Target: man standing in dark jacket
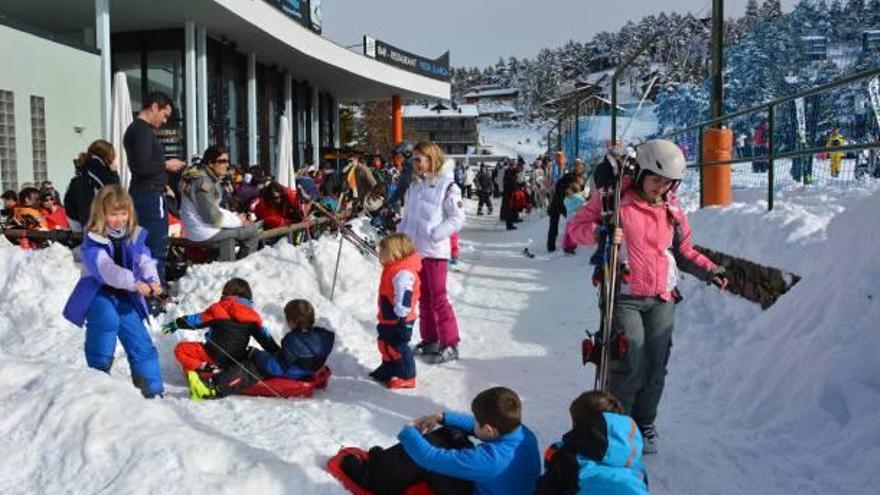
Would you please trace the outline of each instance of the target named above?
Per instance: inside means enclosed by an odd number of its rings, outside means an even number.
[[[511,208],[511,200],[515,191],[518,187],[517,175],[518,175],[520,168],[518,164],[513,163],[508,165],[504,172],[503,181],[501,213],[501,219],[505,221],[507,230],[516,230],[515,223],[519,222],[519,217],[518,212],[515,208]]]
[[[583,161],[579,159],[576,161],[572,171],[565,174],[555,183],[554,193],[549,206],[548,211],[550,221],[547,240],[547,248],[548,252],[554,252],[556,249],[556,241],[558,236],[559,222],[560,216],[567,216],[564,204],[565,192],[569,185],[577,179],[584,176],[585,170],[585,165]]]
[[[164,286],[165,280],[164,271],[168,245],[168,226],[167,209],[164,203],[164,192],[168,182],[168,173],[175,173],[185,167],[185,162],[176,158],[166,159],[163,146],[153,131],[162,127],[171,116],[173,108],[171,99],[163,93],[153,92],[148,95],[137,117],[126,131],[123,140],[132,176],[129,188],[139,223],[148,233],[146,244],[157,263],[158,272]]]
[[[484,205],[488,208],[488,214],[491,215],[493,211],[493,208],[491,200],[493,185],[493,181],[491,175],[487,170],[485,164],[480,164],[480,170],[475,180],[479,202],[478,205],[477,215],[483,215],[482,209]]]

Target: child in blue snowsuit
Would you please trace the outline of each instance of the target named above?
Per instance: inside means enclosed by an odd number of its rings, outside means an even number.
[[[623,407],[617,398],[605,392],[591,391],[582,394],[571,403],[570,410],[573,427],[559,442],[550,447],[545,454],[546,471],[539,480],[534,495],[648,495],[647,476],[642,461],[643,439],[633,419],[622,414]]]
[[[286,322],[290,330],[281,342],[280,350],[273,354],[265,351],[255,351],[251,358],[263,378],[281,377],[299,380],[309,379],[324,366],[332,350],[335,340],[335,334],[327,329],[315,326],[314,308],[307,300],[297,299],[287,303],[284,309]]]
[[[483,495],[530,495],[540,474],[541,462],[535,435],[521,423],[521,401],[515,392],[504,387],[493,387],[478,394],[472,401],[471,408],[473,415],[446,411],[440,415],[425,416],[415,421],[413,426],[405,426],[397,436],[405,455],[395,452],[396,446],[386,450],[372,448],[366,463],[351,454],[341,460],[341,468],[352,480],[367,489],[384,485],[389,479],[410,475],[406,471],[419,470],[437,495],[449,493]],[[456,430],[481,440],[475,447],[457,449],[438,447],[429,436],[447,429]],[[472,481],[473,489],[439,490],[432,482],[432,473],[454,479]],[[383,459],[376,463],[374,457],[383,457],[389,454],[395,455],[394,462]],[[438,426],[444,427],[432,432]]]
[[[68,300],[63,312],[64,317],[77,326],[86,325],[85,354],[89,367],[110,373],[113,362],[117,337],[127,354],[133,382],[148,399],[162,394],[164,390],[158,354],[145,324],[148,314],[145,296],[157,296],[162,292],[155,261],[145,243],[148,232],[137,226],[131,197],[118,185],[110,185],[101,189],[94,200],[81,250],[82,275]]]

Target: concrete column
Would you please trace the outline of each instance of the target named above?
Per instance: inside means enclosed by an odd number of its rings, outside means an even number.
[[[198,147],[198,123],[196,93],[197,78],[196,35],[195,22],[191,20],[186,20],[185,26],[185,114],[184,112],[186,135],[186,154],[185,161],[189,162],[194,155],[200,154]]]
[[[293,141],[293,135],[296,124],[296,116],[294,116],[292,87],[293,83],[292,75],[285,72],[283,80],[284,111],[283,113],[288,122],[288,131],[290,134],[289,138]],[[295,169],[299,164],[298,154],[295,154],[293,158]],[[278,143],[282,139],[283,135],[278,137]]]
[[[207,80],[208,76],[207,67],[207,35],[205,27],[199,26],[196,31],[197,59],[197,103],[198,125],[198,147],[199,153],[203,153],[209,145],[208,110],[208,93]]]
[[[320,122],[320,92],[318,87],[312,84],[312,96],[311,101],[312,107],[311,118],[312,116],[311,129],[312,157],[312,164],[320,166],[320,134],[319,130]]]
[[[256,69],[256,57],[255,53],[249,53],[247,60],[247,100],[248,122],[248,157],[249,165],[256,165],[258,161],[257,132],[257,92]]]
[[[392,95],[392,140],[395,145],[403,141],[403,126],[402,103],[400,95]]]
[[[339,106],[338,100],[334,97],[332,99],[332,106],[331,113],[333,132],[333,145],[337,149],[341,147],[341,133],[340,129]]]
[[[101,93],[101,110],[102,136],[109,141],[110,138],[110,129],[112,105],[111,100],[112,91],[111,87],[111,56],[110,33],[110,21],[109,0],[95,0],[96,40],[96,47],[101,51],[101,71],[100,75]]]

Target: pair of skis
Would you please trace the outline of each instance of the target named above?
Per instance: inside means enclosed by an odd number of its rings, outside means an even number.
[[[328,218],[340,232],[340,241],[334,271],[331,290],[329,297],[332,302],[334,299],[342,250],[343,242],[347,240],[363,255],[367,257],[371,257],[379,262],[379,256],[376,248],[362,238],[334,214],[318,203],[313,203],[313,207],[321,214]]]
[[[588,353],[586,349],[588,342],[584,342],[585,356],[585,363],[590,354],[598,350],[600,354],[598,359],[594,385],[595,390],[608,391],[608,377],[614,331],[613,326],[613,317],[616,300],[619,290],[620,268],[620,245],[613,242],[615,230],[620,226],[620,207],[621,193],[626,164],[624,160],[619,160],[608,154],[605,160],[609,163],[600,165],[609,167],[613,173],[613,181],[599,192],[602,196],[604,233],[600,246],[602,250],[602,274],[600,286],[600,331],[590,339],[591,344]]]
[[[370,256],[378,260],[378,252],[374,246],[361,237],[335,215],[318,203],[313,203],[312,207],[322,215],[328,218],[340,232],[344,239],[348,241],[365,256]]]

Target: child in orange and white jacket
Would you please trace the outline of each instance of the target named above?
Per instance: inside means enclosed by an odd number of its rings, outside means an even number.
[[[394,234],[383,239],[379,245],[379,255],[383,268],[379,289],[378,308],[378,348],[382,357],[382,364],[369,375],[390,388],[414,388],[416,370],[413,352],[409,344],[417,314],[417,306],[420,295],[420,285],[421,257],[416,253],[415,246],[409,237],[404,234]]]

